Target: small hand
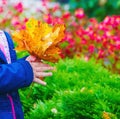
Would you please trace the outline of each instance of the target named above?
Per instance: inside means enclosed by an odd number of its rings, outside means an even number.
[[[34,76],[33,82],[34,82],[38,83],[42,85],[46,85],[46,82],[39,78],[41,77],[41,78],[49,76],[52,76],[52,72],[46,72],[44,71],[52,70],[55,68],[50,66],[50,65],[43,63],[42,62],[37,60],[38,59],[33,56],[29,56],[26,60],[31,64],[33,70]]]

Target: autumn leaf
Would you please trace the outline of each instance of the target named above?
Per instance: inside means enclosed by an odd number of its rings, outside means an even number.
[[[51,26],[46,23],[44,23],[33,18],[31,18],[31,20],[30,18],[26,24],[26,28],[23,30],[16,31],[12,33],[13,40],[18,44],[16,48],[17,51],[21,51],[25,50],[29,52],[30,54],[35,56],[39,58],[40,59],[52,62],[54,62],[58,61],[60,57],[59,54],[61,53],[61,49],[57,46],[64,37],[64,32],[65,28],[64,24],[58,24],[54,26]]]

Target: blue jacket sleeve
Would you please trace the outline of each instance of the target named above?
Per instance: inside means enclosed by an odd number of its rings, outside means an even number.
[[[4,64],[0,65],[0,93],[6,93],[17,90],[21,88],[29,86],[31,84],[33,80],[33,71],[31,65],[29,64],[30,63],[24,60],[19,60],[15,62],[10,64]]]

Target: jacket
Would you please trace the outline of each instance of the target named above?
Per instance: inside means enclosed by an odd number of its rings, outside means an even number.
[[[19,92],[18,94],[18,89],[29,86],[32,83],[33,79],[33,71],[31,66],[28,62],[23,59],[21,59],[17,60],[16,53],[14,49],[14,45],[12,40],[10,36],[7,32],[4,32],[7,39],[11,61],[11,62],[12,63],[8,64],[5,56],[3,52],[0,49],[0,119],[24,119],[24,115],[22,110],[22,106],[20,101]]]

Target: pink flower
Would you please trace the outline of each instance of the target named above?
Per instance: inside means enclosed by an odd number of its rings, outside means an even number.
[[[64,39],[62,40],[67,41],[69,42],[70,38],[71,40],[73,36],[72,35],[70,32],[66,32],[65,35]]]
[[[120,50],[120,44],[116,44],[116,49],[119,50]]]
[[[23,21],[23,22],[27,22],[28,20],[28,18],[24,18]]]
[[[52,25],[59,24],[63,24],[64,23],[62,19],[58,17],[54,17],[56,18],[53,18],[53,21]]]
[[[92,44],[90,44],[88,48],[89,52],[92,53],[94,52],[95,48],[96,47]]]
[[[52,24],[53,22],[52,15],[51,14],[47,14],[43,16],[43,18],[45,21],[46,22],[49,24]]]
[[[16,26],[20,24],[19,19],[18,17],[13,17],[11,21],[11,24],[14,26]]]
[[[85,31],[83,27],[80,27],[75,31],[78,36],[80,37],[84,35],[85,33]]]
[[[100,49],[98,53],[98,59],[101,58],[105,57],[104,56],[104,50]]]
[[[2,0],[2,4],[5,5],[7,4],[7,0]]]
[[[26,28],[26,26],[25,25],[21,25],[19,29],[22,30]]]
[[[17,3],[14,7],[18,12],[22,13],[23,11],[23,5],[20,1],[19,3]]]
[[[46,7],[47,5],[47,0],[42,0],[42,6]]]
[[[84,45],[88,44],[87,43],[87,40],[84,38],[81,39],[81,44]]]
[[[4,11],[2,6],[0,6],[0,13],[2,13]]]
[[[85,17],[85,14],[83,9],[81,8],[80,8],[76,10],[75,13],[75,17],[79,19],[81,19]]]
[[[102,41],[102,37],[98,36],[100,35],[98,34],[99,35],[95,34],[95,40],[97,43],[101,43]]]
[[[65,12],[62,16],[63,19],[69,19],[71,15],[70,12]]]
[[[109,44],[109,48],[108,51],[109,53],[113,53],[115,49],[115,46],[111,44]]]
[[[113,45],[110,43],[110,39],[106,38],[103,38],[102,41],[102,47],[106,49],[110,47],[110,45]]]
[[[105,24],[110,24],[111,20],[111,18],[112,17],[109,16],[105,17],[105,18],[103,22]]]
[[[78,26],[77,22],[73,21],[72,20],[71,24],[73,27],[77,27]]]
[[[89,21],[91,23],[94,25],[94,24],[98,24],[98,22],[96,18],[90,18]]]

